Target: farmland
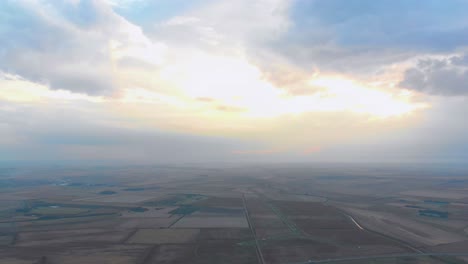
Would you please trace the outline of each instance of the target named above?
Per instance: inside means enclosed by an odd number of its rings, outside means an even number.
[[[128,243],[145,244],[180,244],[189,243],[194,241],[199,232],[199,229],[139,229],[133,236],[129,238]]]
[[[391,167],[376,172],[373,168],[337,167],[302,167],[286,166],[209,168],[144,167],[93,169],[71,171],[64,168],[36,171],[23,169],[9,173],[8,188],[0,193],[0,263],[65,263],[116,263],[123,264],[194,263],[198,264],[231,263],[289,264],[302,263],[466,263],[468,256],[468,208],[466,190],[465,172],[444,171],[441,175],[423,168],[417,171]]]

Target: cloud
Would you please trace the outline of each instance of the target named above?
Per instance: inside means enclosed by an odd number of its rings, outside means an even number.
[[[182,14],[171,17],[161,21],[156,20],[150,25],[143,23],[139,25],[130,23],[126,18],[133,16],[123,11],[136,6],[147,6],[155,12],[155,7],[169,5],[159,1],[152,3],[144,1],[70,1],[53,4],[49,1],[3,1],[0,5],[2,12],[0,36],[2,43],[0,50],[0,70],[12,74],[18,75],[33,82],[44,84],[55,90],[64,90],[91,95],[119,95],[124,88],[140,88],[159,91],[168,94],[178,93],[170,83],[164,82],[162,75],[172,64],[185,65],[193,54],[201,54],[200,59],[211,59],[217,55],[234,56],[243,56],[247,49],[274,38],[288,27],[287,9],[289,5],[285,0],[261,1],[253,3],[249,1],[219,1],[208,4],[199,4]],[[122,11],[124,18],[114,11]],[[171,5],[171,10],[176,7]]]
[[[355,46],[379,48],[393,47],[398,48],[425,50],[451,50],[467,42],[466,29],[468,21],[464,20],[468,7],[468,3],[463,0],[456,0],[448,2],[444,2],[437,0],[431,0],[423,2],[416,0],[385,0],[381,1],[363,0],[358,2],[342,0],[317,1],[299,0],[293,10],[293,17],[296,23],[296,27],[302,30],[304,40],[313,40],[310,36],[317,36],[317,31],[323,35],[322,40],[330,41],[344,47],[351,47]],[[322,26],[321,30],[309,26]],[[323,32],[331,30],[330,35]]]
[[[346,72],[356,74],[375,74],[381,67],[422,54],[442,52],[449,52],[464,46],[468,43],[468,22],[465,15],[468,11],[468,2],[462,0],[446,1],[431,0],[422,2],[417,0],[390,0],[378,1],[368,0],[358,1],[336,0],[325,1],[313,0],[297,0],[291,8],[291,26],[287,33],[283,34],[278,40],[268,45],[270,49],[282,54],[292,62],[305,68],[319,67],[321,70]]]
[[[126,18],[142,27],[145,33],[153,39],[160,39],[180,52],[197,50],[214,54],[234,54],[241,55],[272,40],[277,38],[287,30],[289,26],[288,10],[292,2],[285,0],[267,0],[253,1],[243,0],[233,1],[224,0],[220,1],[184,1],[178,4],[179,13],[172,12],[173,7],[165,10],[166,6],[171,4],[150,1],[146,6],[154,13],[152,17],[161,15],[161,13],[169,13],[174,15],[161,20],[157,19],[150,23],[139,20],[134,14],[120,13]],[[187,9],[187,2],[191,3],[191,8]],[[145,14],[149,11],[144,11],[137,14],[141,17],[141,13]]]
[[[111,6],[101,1],[84,0],[77,2],[64,2],[51,4],[47,2],[25,1],[2,1],[0,5],[1,19],[0,38],[2,42],[0,49],[0,70],[9,73],[19,75],[31,81],[47,85],[50,89],[65,90],[92,95],[111,95],[119,89],[122,84],[118,83],[118,67],[122,64],[121,60],[130,61],[129,66],[140,65],[148,62],[156,64],[162,60],[164,46],[158,42],[153,42],[146,38],[139,27],[133,25],[113,12]]]
[[[405,71],[404,78],[400,84],[400,86],[410,89],[429,94],[445,96],[451,96],[468,95],[468,54],[463,54],[459,55],[442,58],[432,58],[420,59],[416,65],[410,68]]]
[[[14,16],[10,15],[2,16],[1,20],[2,28],[0,35],[2,42],[0,49],[0,69],[6,72],[17,74],[32,81],[46,84],[53,89],[60,89],[92,94],[104,94],[113,91],[111,80],[111,68],[108,55],[105,50],[106,44],[101,33],[86,29],[99,23],[96,19],[90,19],[86,14],[97,12],[98,7],[90,4],[86,10],[72,3],[57,5],[63,7],[63,13],[49,5],[42,5],[38,2],[16,1],[2,1],[0,7],[5,13],[13,12]],[[85,20],[87,25],[82,24]]]
[[[131,22],[139,25],[144,28],[151,27],[156,23],[167,20],[171,18],[185,13],[189,10],[197,7],[211,1],[212,0],[193,0],[189,1],[183,0],[107,0],[112,5],[115,12],[124,17]]]
[[[46,157],[50,159],[81,158],[157,161],[222,160],[271,160],[354,159],[362,144],[370,160],[380,152],[396,156],[412,148],[415,155],[422,151],[415,149],[451,134],[457,139],[446,146],[463,140],[464,134],[452,131],[467,131],[448,123],[460,120],[438,120],[437,126],[451,125],[436,137],[420,139],[422,131],[412,132],[402,142],[388,137],[392,132],[413,129],[425,115],[425,103],[416,102],[411,92],[395,88],[402,66],[416,58],[426,58],[407,72],[403,84],[409,88],[433,94],[465,94],[462,85],[466,80],[467,55],[447,56],[467,44],[466,4],[457,0],[442,4],[438,1],[352,1],[278,0],[164,1],[133,0],[31,1],[0,1],[0,138],[0,157],[33,158]],[[383,135],[370,145],[372,135]],[[442,151],[439,147],[421,149]],[[403,143],[407,148],[403,151],[398,149]]]
[[[216,105],[216,110],[218,110],[224,112],[243,112],[247,111],[247,109],[239,107],[226,105],[218,105],[217,107]]]

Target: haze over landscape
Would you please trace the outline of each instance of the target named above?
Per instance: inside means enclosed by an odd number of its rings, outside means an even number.
[[[0,0],[0,264],[245,264],[457,264],[468,263],[468,46],[468,0],[12,0]]]

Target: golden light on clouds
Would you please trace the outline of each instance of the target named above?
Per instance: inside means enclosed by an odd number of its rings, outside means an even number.
[[[382,89],[373,88],[352,80],[336,77],[318,77],[310,81],[311,85],[325,88],[326,94],[323,99],[323,109],[327,111],[348,111],[358,113],[362,113],[381,118],[397,116],[409,113],[415,110],[428,107],[428,104],[412,102],[413,96],[411,92],[403,90],[401,91],[385,91]],[[386,87],[388,90],[393,88]]]
[[[106,98],[80,94],[62,90],[51,90],[43,85],[27,81],[15,76],[9,76],[2,81],[3,85],[0,98],[12,101],[69,100],[83,100],[99,103],[117,104],[120,111],[129,111],[136,118],[148,119],[154,115],[156,119],[161,118],[161,113],[173,117],[184,117],[179,120],[172,120],[171,124],[179,122],[184,124],[199,122],[208,124],[207,131],[210,123],[234,120],[241,126],[241,120],[256,120],[276,118],[286,115],[299,115],[307,113],[327,113],[344,112],[362,114],[367,117],[378,118],[398,117],[429,106],[423,103],[415,102],[412,93],[404,90],[386,87],[378,88],[342,76],[318,74],[313,74],[305,85],[304,92],[300,94],[291,94],[283,87],[279,87],[265,78],[261,70],[242,56],[218,56],[200,52],[194,52],[189,56],[164,63],[157,72],[145,71],[128,72],[117,67],[114,72],[116,80],[120,80],[121,91],[118,96]],[[125,82],[134,77],[148,87],[125,87]],[[165,89],[158,89],[161,85]],[[153,107],[154,111],[149,110]]]
[[[371,131],[370,127],[377,125],[368,123],[374,120],[382,120],[377,126],[391,127],[394,118],[405,120],[404,116],[425,108],[427,104],[416,102],[414,93],[397,88],[385,86],[386,81],[368,83],[342,75],[329,75],[315,71],[308,76],[307,72],[302,71],[296,74],[296,69],[286,65],[283,69],[292,76],[301,76],[300,92],[289,91],[288,82],[292,81],[297,86],[296,80],[286,79],[278,83],[267,77],[261,66],[251,62],[242,51],[213,53],[201,50],[172,50],[162,45],[149,43],[138,28],[125,28],[134,37],[134,43],[123,45],[115,40],[110,42],[110,57],[112,61],[112,80],[118,91],[111,96],[105,97],[81,94],[65,90],[50,90],[46,85],[25,80],[17,76],[5,75],[0,93],[0,99],[30,103],[84,101],[98,104],[119,116],[135,120],[134,126],[146,126],[164,130],[188,133],[247,138],[275,142],[279,138],[283,139],[281,145],[300,144],[306,141],[312,144],[336,141],[342,128],[354,123],[359,125],[352,134],[364,136],[365,131]],[[145,64],[135,67],[122,66],[119,62],[129,57],[138,59]],[[289,136],[298,138],[285,140]]]
[[[205,131],[221,127],[231,128],[234,123],[242,130],[243,123],[254,120],[273,119],[288,115],[300,115],[310,113],[342,113],[361,114],[366,118],[382,119],[401,116],[429,106],[415,101],[413,94],[394,87],[385,87],[385,81],[381,82],[383,86],[376,87],[348,76],[322,74],[318,71],[311,72],[309,77],[303,69],[300,74],[294,74],[299,70],[280,63],[284,71],[276,73],[305,78],[300,84],[300,93],[291,92],[288,87],[288,79],[279,84],[271,80],[264,71],[264,65],[254,64],[244,50],[235,46],[217,46],[210,49],[187,47],[182,45],[175,47],[152,41],[146,37],[140,28],[122,21],[118,33],[126,36],[126,43],[115,39],[109,42],[109,54],[112,61],[113,81],[119,88],[118,96],[111,98],[109,102],[116,104],[119,112],[147,121],[152,120],[159,125],[169,122],[171,127],[186,126],[192,123],[203,124]],[[126,67],[121,65],[122,61],[129,58],[144,63],[135,67]],[[379,83],[373,80],[372,84]]]
[[[47,87],[47,85],[33,82],[24,79],[18,76],[10,74],[4,74],[0,79],[1,88],[0,91],[0,100],[4,100],[13,102],[38,103],[42,103],[51,100],[65,101],[74,100],[84,100],[97,103],[106,101],[102,97],[96,96],[90,96],[78,93],[74,93],[67,90],[52,90]]]
[[[9,142],[25,146],[30,142],[47,145],[55,153],[64,144],[82,144],[70,152],[92,156],[99,149],[103,151],[95,157],[118,153],[108,146],[126,144],[136,147],[128,153],[142,153],[146,159],[147,142],[166,141],[166,135],[183,145],[177,138],[186,138],[195,152],[205,148],[205,138],[213,143],[213,153],[227,152],[240,155],[278,155],[282,153],[317,156],[326,155],[331,148],[351,149],[350,145],[386,143],[409,138],[419,142],[421,132],[431,126],[446,133],[445,124],[453,125],[446,137],[464,139],[457,119],[449,122],[445,119],[465,112],[467,55],[465,44],[427,42],[426,28],[411,27],[391,28],[384,39],[379,38],[382,31],[377,26],[358,38],[351,33],[361,19],[361,14],[350,14],[348,21],[337,24],[327,16],[335,16],[334,12],[320,12],[321,8],[336,8],[332,5],[315,7],[307,1],[272,0],[264,1],[203,1],[189,4],[161,3],[127,0],[73,2],[57,5],[47,1],[6,1],[6,9],[14,12],[4,20],[0,59],[0,146]],[[155,143],[155,149],[166,159],[165,151]],[[400,36],[408,34],[415,36],[406,43]],[[434,27],[443,31],[440,21],[435,21]],[[17,34],[26,26],[29,34]],[[447,25],[446,30],[453,33],[453,25]],[[425,142],[412,145],[418,150]],[[30,151],[18,150],[19,157]],[[86,144],[102,144],[88,148]],[[445,49],[439,45],[451,44]],[[376,19],[392,17],[383,15]],[[122,147],[119,151],[128,152]]]
[[[159,103],[164,102],[180,109],[194,110],[202,107],[205,115],[222,117],[234,114],[244,118],[272,118],[284,115],[294,115],[311,112],[345,112],[360,113],[378,118],[382,118],[400,116],[428,106],[424,104],[412,102],[414,95],[409,92],[389,87],[375,88],[358,81],[339,76],[328,76],[315,73],[305,85],[304,90],[311,90],[297,95],[291,94],[283,87],[279,87],[265,78],[260,69],[246,60],[242,55],[236,56],[218,56],[200,52],[195,52],[183,58],[179,58],[164,65],[158,73],[156,82],[154,73],[149,79],[153,79],[155,87],[162,85],[173,89],[170,93],[165,95],[153,92],[149,89],[130,89],[125,92],[124,101],[135,102],[140,98],[141,102],[150,103],[152,98]]]

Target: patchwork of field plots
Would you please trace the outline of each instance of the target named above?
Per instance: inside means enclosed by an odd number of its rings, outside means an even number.
[[[432,246],[436,245],[456,242],[466,240],[466,236],[460,234],[448,232],[440,228],[436,228],[432,225],[423,223],[406,218],[402,218],[395,215],[383,212],[371,211],[359,209],[346,209],[355,215],[363,224],[374,230],[378,230],[381,232],[390,236],[404,238],[405,241],[409,241],[416,245],[423,246],[427,245]],[[388,225],[394,228],[387,228]]]
[[[159,263],[176,264],[180,263],[203,264],[216,264],[221,263],[225,264],[254,263],[258,263],[257,257],[254,249],[250,247],[241,247],[231,242],[209,241],[200,241],[195,244],[170,244],[157,246],[156,248],[148,258],[147,263]]]
[[[334,207],[314,202],[280,201],[263,201],[259,199],[247,199],[247,203],[257,235],[260,239],[260,244],[266,263],[284,263],[305,261],[309,259],[320,259],[337,257],[345,255],[353,256],[365,254],[386,254],[407,252],[407,250],[393,241],[358,228],[349,218]]]
[[[448,179],[446,174],[438,178],[405,178],[405,185],[394,179],[396,173],[362,175],[366,170],[357,170],[354,174],[346,170],[340,170],[268,169],[261,166],[252,169],[252,177],[247,169],[233,170],[197,168],[155,168],[140,171],[136,168],[109,171],[103,168],[89,171],[81,177],[55,175],[47,185],[13,188],[0,195],[0,263],[25,264],[80,264],[84,263],[125,264],[217,264],[221,263],[272,264],[326,263],[461,264],[468,256],[416,256],[422,252],[432,252],[437,254],[468,252],[468,204],[465,200],[468,181],[460,179]],[[80,175],[80,171],[72,171],[70,175]],[[460,181],[467,186],[457,186]]]

